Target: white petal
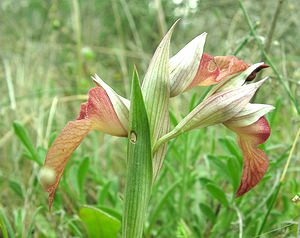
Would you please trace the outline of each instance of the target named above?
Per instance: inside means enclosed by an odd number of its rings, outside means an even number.
[[[116,113],[120,121],[126,130],[128,128],[129,114],[130,101],[128,99],[124,98],[119,95],[108,85],[96,74],[92,77],[92,78],[94,82],[105,90],[110,99]]]
[[[240,127],[244,127],[252,124],[255,122],[260,118],[269,112],[275,109],[273,106],[264,104],[252,104],[248,103],[246,107],[242,109],[239,113],[228,121],[225,123],[230,126]]]
[[[203,50],[207,33],[203,33],[198,36],[191,41],[179,51],[176,55],[171,58],[169,62],[170,76],[170,93],[172,97],[177,95],[181,93],[190,85],[194,78],[197,72],[201,59],[202,53],[203,55]]]
[[[264,83],[266,79],[264,79],[258,82],[246,85],[237,88],[224,91],[215,94],[211,96],[206,99],[201,103],[191,112],[170,132],[159,140],[155,146],[156,149],[162,144],[179,135],[183,133],[191,130],[197,128],[201,128],[216,124],[225,122],[229,120],[235,116],[248,104],[250,100],[253,96],[258,88]]]

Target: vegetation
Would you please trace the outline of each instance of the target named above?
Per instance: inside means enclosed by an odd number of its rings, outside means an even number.
[[[235,139],[235,135],[221,125],[193,131],[170,142],[164,165],[157,182],[152,191],[144,232],[144,237],[298,237],[300,224],[299,203],[291,201],[299,192],[299,162],[300,106],[300,72],[299,68],[300,52],[297,41],[300,37],[298,15],[300,8],[297,0],[261,1],[239,1],[235,0],[213,1],[204,0],[170,1],[121,0],[105,1],[56,0],[52,1],[27,0],[19,1],[1,0],[0,5],[0,54],[1,60],[0,73],[2,97],[0,101],[1,120],[0,125],[0,149],[2,157],[0,161],[0,229],[3,237],[91,237],[97,232],[94,219],[87,221],[84,217],[101,216],[84,205],[90,205],[113,217],[110,226],[118,232],[123,209],[126,169],[126,139],[119,139],[97,132],[92,132],[76,151],[68,164],[55,198],[52,211],[48,211],[47,196],[39,182],[38,173],[44,161],[47,150],[64,125],[78,114],[79,104],[85,100],[87,91],[94,85],[90,76],[96,72],[121,95],[130,98],[130,85],[134,63],[140,75],[144,75],[154,50],[166,31],[177,19],[182,18],[173,35],[171,47],[174,53],[195,36],[205,31],[208,35],[205,52],[214,55],[235,55],[249,63],[264,61],[271,66],[256,78],[269,75],[271,79],[259,90],[254,101],[272,104],[277,108],[266,116],[271,126],[271,138],[262,146],[271,161],[267,174],[258,186],[240,198],[234,196],[239,184],[242,168],[242,156]],[[181,95],[171,101],[172,106],[171,123],[172,128],[190,111],[195,107],[207,88],[197,87],[190,93]]]

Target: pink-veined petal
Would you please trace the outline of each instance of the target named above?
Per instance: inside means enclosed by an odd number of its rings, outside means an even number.
[[[228,77],[234,75],[243,71],[247,69],[250,65],[241,60],[234,56],[217,56],[215,57],[214,58],[216,63],[220,69],[220,73],[216,80],[218,82],[219,82]]]
[[[84,119],[88,119],[92,121],[93,129],[99,130],[108,134],[116,136],[127,136],[127,130],[123,124],[120,121],[111,101],[108,95],[104,89],[100,87],[95,87],[89,91],[89,95],[88,102],[81,105],[81,111],[79,116],[76,120]]]
[[[214,57],[204,53],[202,56],[198,69],[197,73],[192,82],[188,87],[186,90],[196,86],[207,86],[212,85],[218,83],[217,79],[220,73],[220,69],[217,64],[214,58]]]
[[[259,145],[263,143],[269,138],[270,134],[270,128],[267,120],[266,120],[264,116],[252,124],[244,127],[237,127],[232,124],[228,124],[224,123],[227,127],[237,133],[238,137],[238,143],[242,151],[243,155],[243,171],[241,180],[240,185],[236,194],[237,197],[244,194],[257,185],[264,175],[267,170],[269,163],[268,158],[264,151],[258,148]]]
[[[55,140],[49,150],[47,154],[46,159],[44,166],[47,169],[54,172],[55,176],[55,180],[50,183],[43,183],[45,179],[41,173],[41,180],[45,189],[49,194],[48,200],[49,208],[53,205],[52,204],[56,190],[62,175],[65,167],[69,158],[73,152],[79,145],[84,138],[92,128],[92,122],[86,118],[82,120],[78,120],[69,122],[63,129],[59,136]]]
[[[55,175],[54,180],[49,183],[46,177],[42,177],[48,174],[41,174],[41,181],[49,194],[48,203],[50,208],[53,201],[54,195],[67,162],[73,152],[79,145],[86,135],[92,130],[98,130],[116,136],[127,136],[127,131],[121,123],[105,90],[99,86],[89,91],[89,97],[87,103],[83,103],[77,120],[69,122],[55,140],[48,151],[46,158],[44,167],[47,169],[45,170]]]
[[[225,81],[234,76],[237,75],[246,70],[251,66],[248,64],[234,56],[216,56],[214,57],[204,53],[202,56],[198,70],[196,75],[190,85],[185,89],[187,90],[193,87],[198,86],[208,86],[216,84]],[[267,65],[263,64],[253,70],[246,80],[251,80],[255,78],[257,72],[264,68],[268,67]]]

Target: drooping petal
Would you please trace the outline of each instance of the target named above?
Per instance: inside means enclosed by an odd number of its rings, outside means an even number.
[[[69,122],[55,140],[48,151],[44,166],[46,171],[50,172],[55,175],[55,179],[50,184],[47,177],[49,173],[41,173],[41,181],[44,185],[45,189],[49,194],[49,207],[51,207],[56,189],[58,185],[67,162],[73,152],[79,145],[86,135],[92,130],[98,130],[116,136],[127,136],[127,128],[121,123],[110,99],[108,95],[104,89],[100,87],[96,87],[89,91],[89,97],[87,103],[83,103],[77,120]],[[48,182],[42,182],[47,180]]]
[[[238,137],[238,143],[242,151],[244,160],[243,171],[240,185],[236,194],[236,196],[240,196],[247,192],[252,188],[257,185],[264,175],[267,170],[269,163],[267,155],[263,151],[257,147],[268,139],[270,135],[270,128],[268,123],[264,116],[254,122],[254,123],[244,127],[235,126],[232,124],[224,123],[227,127],[237,133]]]
[[[191,41],[185,46],[175,55],[169,60],[170,80],[170,92],[171,98],[185,91],[191,83],[195,77],[197,73],[200,63],[203,52],[203,50],[207,33],[203,33],[198,36]]]
[[[65,167],[69,158],[73,152],[79,145],[84,138],[92,128],[92,121],[86,119],[81,120],[72,121],[67,124],[63,129],[59,136],[56,138],[48,152],[44,166],[47,171],[52,171],[56,178],[50,182],[43,182],[47,179],[47,175],[41,172],[40,177],[41,182],[46,190],[49,194],[48,201],[49,206],[51,208],[54,197],[56,190],[62,175]]]

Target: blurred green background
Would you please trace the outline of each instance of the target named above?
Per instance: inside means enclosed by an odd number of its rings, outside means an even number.
[[[236,55],[250,64],[266,60],[262,46],[266,48],[267,54],[273,67],[266,69],[260,77],[267,75],[271,77],[258,92],[255,102],[273,104],[277,108],[267,116],[272,128],[270,140],[263,146],[270,159],[270,168],[260,184],[241,198],[235,200],[234,193],[238,186],[242,168],[242,158],[233,133],[220,126],[196,130],[171,142],[163,170],[154,188],[145,229],[145,237],[259,237],[290,237],[299,237],[300,206],[290,200],[300,192],[299,183],[299,146],[295,138],[300,126],[300,119],[294,104],[300,103],[300,46],[299,0],[288,0],[244,1],[245,13],[237,0],[175,0],[171,1],[157,0],[150,1],[140,0],[60,0],[0,0],[0,82],[1,86],[0,117],[0,230],[9,237],[87,237],[88,229],[79,218],[78,211],[82,205],[87,204],[100,208],[120,220],[122,211],[126,160],[126,140],[105,135],[99,132],[91,132],[71,158],[57,193],[51,214],[47,208],[47,195],[38,182],[38,173],[49,145],[67,122],[75,119],[88,90],[93,86],[90,76],[96,72],[122,96],[128,97],[133,66],[135,63],[142,79],[152,54],[163,35],[176,19],[182,18],[172,37],[172,55],[194,37],[204,31],[208,33],[205,52],[214,55]],[[205,88],[197,88],[172,100],[172,122],[173,126],[196,105]],[[284,181],[278,188],[279,180],[289,155],[292,159]],[[250,19],[256,31],[251,33],[246,16]],[[274,29],[272,40],[268,40],[270,29]],[[275,15],[276,25],[271,26]],[[293,154],[289,153],[294,142]]]

